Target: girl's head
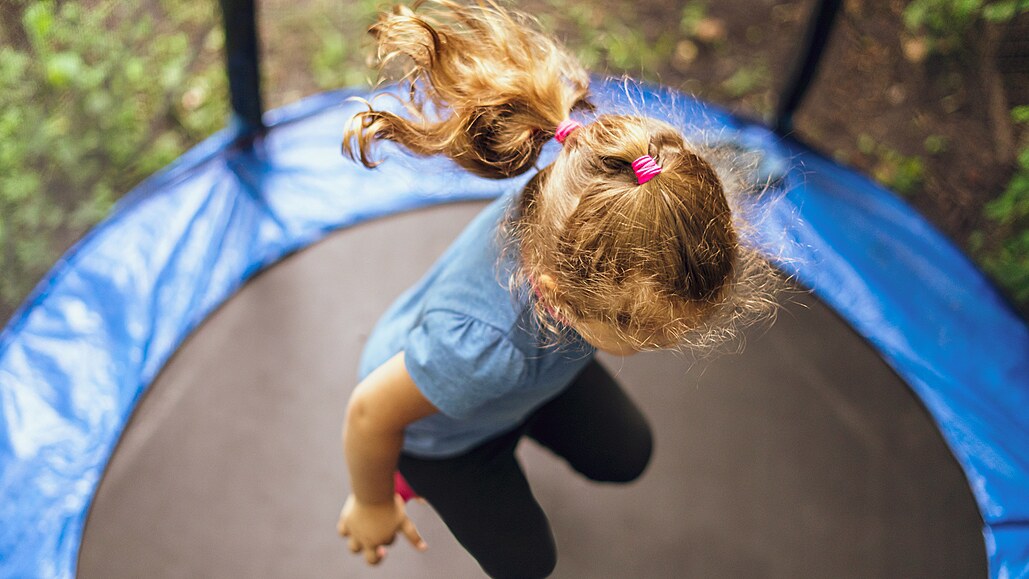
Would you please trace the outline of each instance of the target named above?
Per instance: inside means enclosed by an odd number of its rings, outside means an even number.
[[[729,195],[717,168],[673,126],[644,116],[605,114],[570,133],[553,163],[537,172],[524,189],[504,233],[518,256],[511,287],[533,287],[538,320],[557,336],[570,327],[596,346],[620,353],[648,349],[711,345],[732,334],[737,322],[774,311],[767,289],[774,279],[766,262],[742,242],[740,213],[732,209],[739,196]],[[404,117],[371,107],[355,116],[344,135],[344,152],[372,168],[371,146],[378,139],[394,140],[418,155],[445,154],[480,177],[505,178],[524,173],[535,165],[543,146],[574,109],[590,110],[587,73],[553,41],[538,33],[527,18],[492,5],[465,6],[439,0],[423,15],[399,6],[372,27],[384,66],[406,55],[405,75],[411,90]],[[647,154],[662,168],[659,175],[640,185],[631,163]]]
[[[519,243],[522,277],[536,284],[542,308],[550,308],[593,343],[616,342],[638,350],[674,345],[700,326],[730,296],[740,255],[739,240],[722,184],[714,168],[687,145],[677,129],[665,123],[641,116],[603,115],[568,136],[556,161],[540,173],[524,190],[512,230]],[[631,163],[644,155],[652,156],[662,173],[640,185]]]

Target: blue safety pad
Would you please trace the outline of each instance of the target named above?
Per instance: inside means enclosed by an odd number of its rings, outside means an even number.
[[[338,152],[343,124],[361,106],[344,100],[355,92],[322,94],[268,114],[269,134],[256,148],[238,146],[233,128],[215,135],[140,186],[56,264],[0,336],[0,577],[73,577],[86,514],[104,468],[138,400],[185,337],[254,274],[333,231],[378,216],[445,201],[491,198],[523,184],[528,177],[495,182],[470,176],[442,159],[416,159],[387,144],[381,149],[391,160],[372,172],[343,159]],[[966,474],[985,521],[984,532],[991,573],[996,577],[1029,577],[1029,393],[1029,331],[967,259],[900,200],[868,180],[805,148],[679,93],[622,81],[595,81],[594,89],[603,110],[636,110],[675,123],[705,142],[732,142],[757,153],[759,171],[784,191],[760,225],[761,242],[784,270],[815,291],[877,349],[927,406]],[[551,143],[541,164],[557,152]]]

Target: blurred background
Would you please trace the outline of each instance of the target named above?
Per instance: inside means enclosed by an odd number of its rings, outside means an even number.
[[[133,186],[227,123],[228,105],[219,7],[215,0],[0,0],[0,322],[2,326],[48,268]],[[797,135],[822,152],[865,173],[907,199],[959,245],[1000,285],[1023,315],[1029,314],[1029,0],[846,0],[815,83],[794,123]],[[814,0],[594,0],[532,0],[507,4],[535,15],[595,72],[630,75],[678,88],[748,117],[767,118],[794,60]],[[265,106],[271,109],[323,90],[373,83],[369,39],[364,31],[385,3],[379,0],[259,0]]]

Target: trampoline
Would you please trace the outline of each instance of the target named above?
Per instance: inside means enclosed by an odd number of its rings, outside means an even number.
[[[328,92],[254,118],[234,85],[238,121],[141,185],[55,266],[0,336],[0,577],[159,577],[212,576],[479,577],[482,573],[425,505],[410,508],[431,549],[421,554],[398,542],[380,568],[367,568],[335,534],[336,517],[348,490],[339,432],[364,337],[392,299],[420,276],[485,202],[525,182],[475,179],[440,159],[414,159],[389,150],[390,161],[372,173],[338,156],[340,129],[358,105],[344,100],[355,91]],[[691,132],[716,133],[790,165],[778,185],[784,193],[762,225],[762,243],[806,293],[790,294],[774,327],[748,335],[745,352],[700,362],[666,352],[602,359],[652,419],[657,439],[654,464],[639,483],[624,488],[590,484],[530,442],[520,448],[530,480],[555,529],[560,555],[555,577],[812,576],[1029,576],[1029,330],[970,262],[897,197],[791,139],[663,87],[595,79],[592,89],[602,110],[620,110],[630,102]]]

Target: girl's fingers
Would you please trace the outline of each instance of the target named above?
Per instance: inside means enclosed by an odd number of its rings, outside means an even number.
[[[360,545],[354,537],[350,537],[348,544],[349,550],[353,553],[358,553],[362,550]]]
[[[427,545],[420,535],[412,521],[409,519],[405,519],[401,526],[401,530],[407,538],[418,550],[423,551],[427,549]]]
[[[364,548],[364,554],[366,562],[370,565],[377,565],[382,559],[385,554],[385,548],[380,546],[376,548]]]

